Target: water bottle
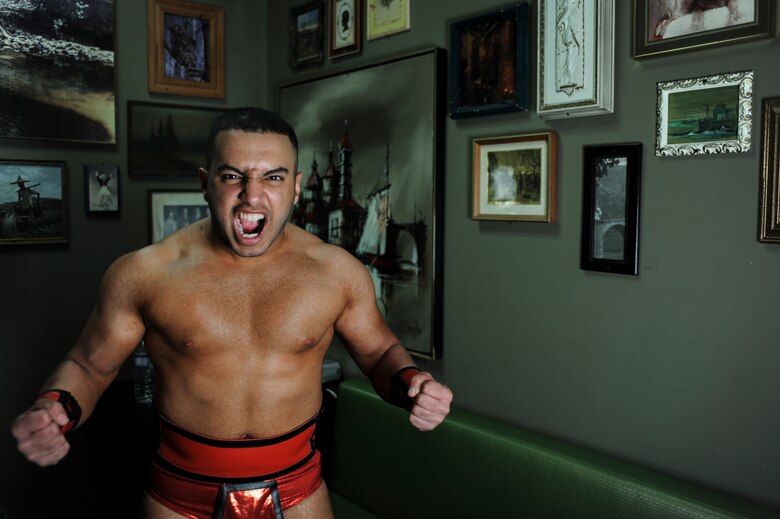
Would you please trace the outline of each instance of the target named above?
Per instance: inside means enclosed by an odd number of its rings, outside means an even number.
[[[155,378],[154,367],[146,352],[143,341],[142,341],[135,350],[134,355],[134,390],[136,402],[143,404],[150,404],[153,399]]]

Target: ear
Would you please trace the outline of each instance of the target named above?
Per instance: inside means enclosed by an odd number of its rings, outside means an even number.
[[[208,200],[208,196],[207,192],[208,188],[208,173],[205,169],[201,167],[202,168],[198,168],[198,172],[201,186],[201,190],[204,196],[204,199]]]
[[[301,186],[302,176],[303,178],[303,173],[299,171],[299,172],[296,173],[295,182],[295,193],[294,204],[297,204],[299,199]]]

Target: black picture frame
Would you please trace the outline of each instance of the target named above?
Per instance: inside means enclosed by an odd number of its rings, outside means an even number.
[[[279,111],[297,131],[299,142],[300,168],[303,172],[301,199],[292,216],[292,221],[329,243],[340,246],[360,259],[372,274],[377,290],[377,302],[389,326],[413,356],[428,359],[442,358],[442,299],[444,200],[444,133],[446,113],[446,57],[443,48],[430,48],[310,79],[282,85],[279,91]],[[352,180],[339,183],[347,168]],[[364,94],[382,89],[379,98]],[[386,226],[387,232],[365,232]],[[377,247],[379,234],[386,248]],[[389,215],[381,212],[388,206]]]
[[[318,0],[290,10],[290,18],[289,36],[290,44],[290,66],[293,70],[320,64],[324,62],[324,7],[322,2]]]
[[[641,168],[642,156],[642,144],[638,142],[602,145],[588,145],[583,147],[583,189],[580,269],[637,276],[638,272]]]
[[[523,3],[497,11],[464,20],[455,21],[450,24],[450,61],[449,114],[452,119],[473,117],[528,110],[530,78],[529,62],[530,19],[528,3]]]
[[[53,244],[63,244],[69,242],[69,200],[67,163],[63,161],[45,160],[22,160],[0,159],[0,245]]]
[[[119,166],[115,164],[84,164],[84,171],[85,203],[85,209],[88,214],[105,213],[118,213],[120,208],[120,183]]]
[[[208,204],[205,200],[202,192],[197,190],[151,189],[147,191],[149,217],[149,243],[155,243],[186,226],[209,216],[209,209]]]
[[[758,242],[780,244],[780,97],[769,97],[762,99],[761,151],[760,183],[759,196],[759,227]]]
[[[205,156],[209,131],[216,118],[225,113],[227,109],[198,106],[136,101],[127,101],[128,136],[128,176],[186,176],[197,177],[197,168],[205,166]]]

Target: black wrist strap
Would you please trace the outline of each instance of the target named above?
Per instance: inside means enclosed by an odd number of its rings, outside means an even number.
[[[391,380],[389,397],[389,402],[410,412],[414,403],[413,399],[408,396],[408,392],[411,378],[416,374],[423,372],[417,366],[408,366],[401,369],[394,374]]]
[[[68,423],[60,428],[63,433],[67,432],[76,427],[82,415],[82,409],[73,395],[68,391],[61,389],[50,389],[40,394],[37,399],[45,399],[59,402],[63,407],[69,419]]]

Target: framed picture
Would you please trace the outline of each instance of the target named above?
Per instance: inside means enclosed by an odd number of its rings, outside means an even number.
[[[331,59],[361,52],[362,38],[362,15],[361,10],[362,0],[330,0],[330,40],[329,55]]]
[[[148,91],[154,93],[221,99],[225,97],[224,64],[224,9],[220,6],[192,2],[184,0],[148,0],[147,12],[148,20]]]
[[[111,164],[90,164],[84,166],[84,182],[86,193],[85,199],[86,203],[86,209],[88,213],[114,213],[119,211],[119,184],[120,180],[119,171],[119,166]]]
[[[746,152],[751,148],[753,74],[752,70],[657,83],[656,155],[661,157]]]
[[[294,69],[322,63],[324,54],[323,47],[323,27],[324,23],[323,6],[322,1],[316,1],[291,9],[290,22],[290,66]]]
[[[208,134],[213,123],[226,110],[219,108],[214,108],[133,101],[127,102],[128,131],[128,175],[178,176],[197,176],[197,168],[205,166],[205,158]]]
[[[780,243],[780,104],[780,97],[764,98],[762,105],[761,175],[760,182],[759,229],[759,241],[769,243]]]
[[[115,0],[97,2],[4,2],[0,13],[2,68],[2,94],[0,98],[0,138],[33,139],[116,145]]]
[[[716,2],[705,2],[713,7],[702,7],[702,2],[681,2],[673,0],[633,0],[634,28],[633,57],[639,59],[726,45],[771,37],[774,35],[774,0],[732,0]]]
[[[424,358],[439,358],[442,354],[442,306],[443,175],[446,59],[442,49],[429,49],[306,81],[283,85],[279,92],[279,112],[295,127],[299,140],[300,163],[303,174],[301,201],[291,217],[294,222],[327,242],[343,247],[365,264],[374,280],[378,305],[390,327],[413,355]],[[364,92],[383,92],[380,97],[365,97]]]
[[[631,275],[638,275],[639,213],[642,151],[642,143],[583,146],[584,169],[583,176],[582,228],[581,235],[581,269]]]
[[[67,185],[67,165],[62,161],[0,160],[0,245],[68,243],[68,213],[69,205]]]
[[[366,40],[373,40],[410,30],[410,6],[411,0],[367,0],[366,25]]]
[[[449,114],[452,119],[528,110],[529,68],[529,7],[526,3],[466,20],[453,22],[450,26],[451,45],[450,52]]]
[[[537,110],[541,118],[552,119],[613,113],[614,87],[614,0],[598,0],[587,2],[540,0],[538,22],[538,61]]]
[[[472,218],[478,220],[496,220],[542,222],[556,222],[557,182],[557,135],[554,131],[490,138],[473,139],[473,181]]]
[[[150,218],[150,243],[155,243],[172,233],[190,224],[209,216],[209,209],[202,192],[195,190],[176,191],[172,190],[148,190]]]

